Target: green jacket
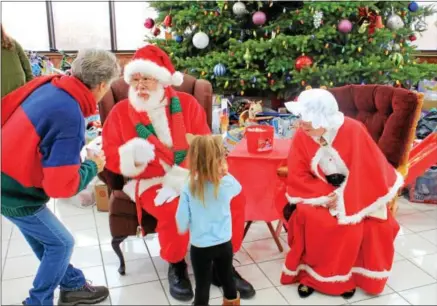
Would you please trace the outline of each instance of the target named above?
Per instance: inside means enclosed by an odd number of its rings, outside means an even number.
[[[28,82],[33,78],[31,66],[29,60],[20,44],[13,39],[14,47],[10,50],[2,48],[1,53],[1,96],[2,98],[9,93]]]

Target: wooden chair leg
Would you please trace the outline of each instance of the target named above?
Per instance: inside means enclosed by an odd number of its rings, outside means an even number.
[[[279,238],[277,234],[276,236],[276,232],[271,223],[272,222],[266,222],[266,223],[273,238],[280,252],[283,252],[283,248]]]
[[[277,225],[276,228],[275,232],[277,237],[280,237],[281,232],[284,225],[283,226],[283,221],[281,220],[279,220]]]
[[[120,262],[120,265],[118,271],[120,275],[125,275],[125,260],[123,254],[121,250],[120,245],[127,237],[128,236],[124,236],[122,237],[113,237],[111,243],[111,245],[114,251],[118,257]]]

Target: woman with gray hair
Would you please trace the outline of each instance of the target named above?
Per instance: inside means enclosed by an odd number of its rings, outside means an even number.
[[[84,118],[94,114],[99,101],[109,89],[112,81],[119,77],[120,70],[115,55],[107,51],[90,49],[80,51],[72,64],[72,76],[53,75],[37,78],[2,98],[1,109],[2,128],[1,203],[1,213],[18,227],[40,261],[40,265],[28,296],[23,305],[53,305],[54,291],[59,285],[61,290],[58,305],[94,304],[103,301],[109,295],[108,288],[101,286],[91,286],[86,280],[82,271],[72,266],[70,261],[74,246],[74,239],[71,234],[46,205],[50,198],[67,198],[73,196],[85,188],[94,177],[105,167],[105,156],[89,156],[81,163],[80,153],[84,143],[85,123]]]

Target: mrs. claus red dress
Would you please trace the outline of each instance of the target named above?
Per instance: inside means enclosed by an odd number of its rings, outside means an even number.
[[[298,205],[288,224],[288,242],[290,247],[281,276],[281,284],[301,283],[325,294],[340,295],[355,288],[360,288],[370,294],[378,294],[382,292],[391,270],[394,254],[394,240],[400,228],[388,210],[387,203],[394,198],[403,181],[402,177],[389,163],[367,131],[362,123],[346,117],[340,128],[336,130],[331,140],[322,145],[301,130],[297,131],[293,139],[288,160],[289,171],[285,195],[278,204],[281,211],[286,202]],[[326,159],[334,165],[337,171],[346,177],[341,186],[337,188],[328,183],[325,176],[333,173],[327,173]],[[338,197],[336,209],[328,209],[324,205],[332,192],[336,193]]]

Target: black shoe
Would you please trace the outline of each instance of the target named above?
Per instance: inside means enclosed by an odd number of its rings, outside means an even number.
[[[58,301],[58,305],[66,305],[71,306],[81,304],[94,304],[99,303],[105,300],[109,295],[109,291],[107,287],[101,286],[93,286],[87,282],[83,287],[77,290],[72,291],[68,291],[60,290],[60,296]]]
[[[353,290],[343,293],[341,296],[346,299],[349,299],[353,297],[356,291],[356,289],[353,289]]]
[[[243,299],[249,299],[255,296],[256,292],[252,285],[247,281],[237,272],[235,268],[233,268],[234,276],[236,284],[237,291],[240,293],[240,298]],[[213,275],[212,284],[218,287],[222,286],[218,277],[218,274],[215,267],[213,267]]]
[[[184,260],[180,262],[175,264],[170,264],[168,272],[168,278],[171,296],[177,300],[182,301],[187,301],[191,300],[194,296],[193,290],[188,276],[187,265]]]
[[[298,287],[298,293],[301,298],[306,298],[310,296],[310,295],[314,293],[314,289],[310,287],[300,284]]]

